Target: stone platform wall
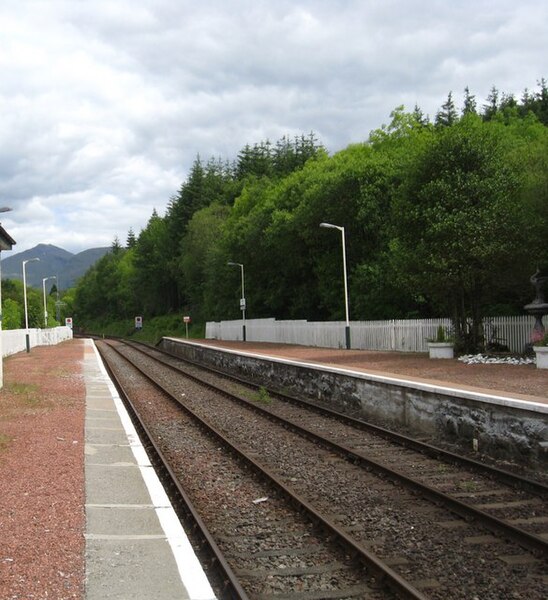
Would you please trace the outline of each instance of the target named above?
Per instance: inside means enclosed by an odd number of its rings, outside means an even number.
[[[187,359],[204,364],[264,386],[293,395],[300,395],[336,410],[362,418],[387,427],[393,426],[404,427],[411,435],[453,443],[470,451],[476,444],[480,453],[499,459],[505,459],[532,467],[548,464],[548,405],[500,397],[356,372],[343,369],[253,354],[247,354],[173,338],[162,338],[160,348]]]

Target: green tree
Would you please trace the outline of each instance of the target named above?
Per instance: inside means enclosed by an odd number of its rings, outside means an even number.
[[[24,312],[23,305],[11,298],[7,298],[3,303],[3,311],[2,328],[6,330],[17,329],[21,328],[24,320]]]
[[[126,249],[130,249],[135,247],[136,243],[136,237],[134,232],[132,228],[130,228],[128,232],[127,238],[126,241]]]
[[[474,95],[472,95],[470,91],[468,85],[464,91],[464,100],[463,104],[462,115],[477,114],[477,103]]]
[[[154,211],[146,227],[141,231],[136,247],[134,248],[135,288],[141,313],[151,316],[168,313],[177,308],[179,295],[173,272],[174,265],[173,257],[177,249],[171,240],[167,221]]]
[[[181,243],[180,281],[179,285],[186,288],[188,303],[188,309],[195,321],[207,318],[208,312],[205,307],[211,308],[211,303],[208,304],[206,292],[208,281],[212,282],[210,289],[211,296],[215,297],[218,287],[218,282],[215,276],[215,256],[218,242],[222,235],[222,229],[230,210],[227,205],[213,204],[196,212],[189,223],[186,234]]]
[[[465,349],[475,349],[481,341],[480,323],[484,306],[501,287],[501,283],[508,272],[513,270],[515,261],[527,255],[530,247],[525,206],[520,199],[520,179],[504,158],[508,151],[505,129],[496,125],[482,124],[480,119],[471,115],[453,127],[438,130],[435,140],[420,154],[408,173],[406,182],[394,206],[395,237],[392,243],[393,256],[397,260],[400,276],[410,288],[431,297],[442,314],[448,309],[452,314],[459,343]],[[472,328],[467,327],[468,317],[472,322]]]
[[[458,113],[455,106],[452,95],[452,92],[449,92],[446,102],[442,106],[436,115],[435,124],[438,126],[446,127],[454,125],[458,120]]]

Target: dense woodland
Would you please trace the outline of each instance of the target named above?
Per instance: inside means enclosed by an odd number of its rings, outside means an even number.
[[[197,158],[177,193],[170,199],[163,217],[154,208],[147,226],[137,235],[131,230],[124,245],[115,239],[111,250],[79,282],[70,300],[79,323],[128,319],[141,314],[145,319],[162,314],[191,315],[194,322],[239,318],[240,270],[226,263],[230,261],[244,264],[248,318],[273,317],[281,319],[344,320],[341,233],[318,227],[323,221],[345,227],[351,320],[452,316],[461,347],[473,348],[481,334],[476,325],[483,314],[523,314],[522,306],[533,299],[529,276],[548,264],[548,87],[543,79],[535,92],[524,92],[520,100],[493,89],[482,107],[467,88],[458,109],[451,94],[432,120],[417,107],[411,112],[396,107],[389,124],[371,132],[367,140],[330,155],[314,134],[245,146],[233,161]]]

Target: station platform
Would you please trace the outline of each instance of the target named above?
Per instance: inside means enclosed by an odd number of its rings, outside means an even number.
[[[0,598],[27,598],[143,600],[213,600],[214,594],[140,442],[121,401],[102,364],[92,339],[75,339],[53,346],[32,348],[30,353],[22,352],[4,359],[4,386],[0,395]],[[255,370],[280,378],[287,385],[304,380],[320,387],[312,393],[344,394],[384,413],[392,407],[411,420],[417,407],[426,414],[440,407],[439,419],[463,432],[469,421],[467,409],[473,417],[474,433],[483,425],[479,445],[486,443],[494,425],[501,434],[498,445],[504,443],[535,454],[544,467],[548,444],[548,373],[529,367],[490,365],[467,367],[454,361],[429,361],[424,357],[378,355],[365,352],[211,340],[176,340],[172,342],[193,355],[199,352],[217,362],[242,369],[246,375]]]
[[[85,428],[85,501],[86,525],[85,542],[85,600],[125,599],[138,600],[210,600],[216,598],[198,560],[152,466],[115,388],[103,366],[92,340],[83,340],[85,347],[83,371],[86,389]]]

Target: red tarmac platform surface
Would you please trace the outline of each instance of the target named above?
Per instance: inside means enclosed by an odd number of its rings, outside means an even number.
[[[167,600],[172,598],[210,600],[214,597],[179,523],[159,482],[155,482],[151,466],[124,409],[99,361],[91,339],[75,339],[53,346],[32,347],[30,353],[22,352],[4,359],[4,387],[0,391],[0,599],[7,600],[39,598],[93,600],[130,598],[134,600]]]

